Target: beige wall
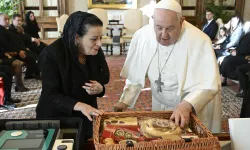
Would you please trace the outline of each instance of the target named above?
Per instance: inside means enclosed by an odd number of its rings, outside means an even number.
[[[88,10],[87,1],[89,0],[66,0],[66,13],[69,14],[73,13],[74,12],[79,10],[82,11],[86,11]],[[138,2],[137,7],[138,9],[143,7],[144,6],[148,4],[152,1],[157,1],[155,0],[137,0]],[[108,10],[109,17],[110,16],[115,15],[117,16],[118,14],[118,16],[122,14],[124,10]],[[113,32],[113,33],[115,36],[120,34],[120,33],[117,27],[116,27]],[[143,19],[144,24],[147,24],[148,23],[148,19],[149,18],[145,17]]]
[[[142,8],[144,6],[148,4],[152,1],[156,2],[155,1],[157,0],[138,0],[138,8]]]
[[[86,11],[88,10],[87,1],[88,0],[66,0],[66,7],[67,13],[71,14],[71,13],[79,10],[82,11]],[[140,8],[146,5],[151,1],[156,1],[154,0],[137,0],[138,2],[138,8]],[[122,10],[110,10],[110,12],[122,12]]]
[[[250,0],[245,0],[245,5],[244,12],[244,16],[243,17],[245,21],[250,21]]]
[[[89,0],[66,0],[66,13],[70,14],[74,12],[79,10],[82,11],[86,11],[88,10],[87,1]],[[137,7],[138,9],[143,7],[144,6],[148,4],[152,1],[157,1],[155,0],[137,0],[138,4],[137,2]],[[113,10],[109,9],[108,12],[109,16],[115,15],[115,16],[119,15],[118,16],[122,14],[124,10]],[[118,30],[114,30],[114,35],[118,35],[120,34]],[[144,21],[146,25],[148,22],[148,18],[144,18]]]
[[[87,2],[87,0],[66,0],[66,7],[67,5],[66,10],[68,11],[65,11],[69,14],[70,14],[76,11],[85,11],[85,13],[88,9]]]

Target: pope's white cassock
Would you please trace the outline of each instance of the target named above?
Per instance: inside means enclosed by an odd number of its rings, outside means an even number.
[[[133,107],[138,97],[141,90],[144,87],[146,75],[150,79],[152,95],[152,110],[173,110],[177,104],[184,100],[190,103],[194,108],[197,115],[204,125],[214,133],[221,133],[221,93],[220,78],[214,52],[211,41],[208,36],[185,20],[183,23],[181,32],[179,38],[176,43],[168,46],[161,46],[156,40],[156,36],[154,30],[153,25],[149,25],[145,26],[136,32],[131,42],[127,57],[123,68],[121,72],[121,76],[127,79],[122,96],[119,101]],[[158,91],[159,87],[157,81],[159,77],[159,73],[161,73],[162,84],[160,86],[162,92]]]

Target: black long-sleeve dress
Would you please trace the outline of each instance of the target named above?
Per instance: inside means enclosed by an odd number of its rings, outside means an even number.
[[[105,92],[104,84],[107,84],[109,81],[109,70],[103,53],[101,48],[96,56],[86,56],[86,63],[83,65],[74,59],[73,55],[77,55],[72,52],[66,48],[62,39],[62,37],[50,45],[46,47],[39,57],[39,67],[41,68],[42,76],[42,91],[40,99],[36,109],[37,114],[37,118],[50,118],[73,117],[79,117],[83,118],[84,129],[86,134],[90,136],[92,135],[92,123],[82,113],[78,111],[74,111],[73,109],[77,102],[82,102],[87,104],[97,109],[97,97],[102,97]],[[90,95],[81,87],[86,83],[91,80],[95,80],[103,85],[103,92],[98,95]]]
[[[37,23],[35,22],[30,22],[26,24],[23,24],[22,26],[23,28],[25,33],[29,34],[31,37],[38,38],[39,40],[40,37],[38,33],[39,31],[40,33],[40,29]]]
[[[213,39],[214,41],[218,30],[218,25],[214,19],[213,19],[207,27],[206,25],[208,24],[205,24],[206,27],[204,28],[203,32],[207,34],[213,42]]]
[[[250,32],[247,33],[247,34],[242,37],[239,43],[239,45],[237,49],[236,50],[236,56],[229,56],[225,57],[220,67],[220,71],[223,77],[229,78],[232,79],[237,79],[236,68],[236,67],[241,65],[243,64],[247,64],[248,62],[248,60],[244,58],[247,56],[250,56],[250,48],[249,50],[250,44]]]

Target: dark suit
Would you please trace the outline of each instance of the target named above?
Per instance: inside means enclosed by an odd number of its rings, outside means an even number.
[[[37,55],[34,53],[30,51],[26,50],[26,47],[21,38],[13,34],[7,30],[7,29],[0,25],[0,47],[1,51],[3,49],[4,52],[17,52],[17,55],[14,57],[13,58],[26,62],[27,69],[25,73],[26,78],[27,77],[31,77],[35,74],[36,76],[40,76],[40,71],[36,63],[36,59]],[[19,55],[20,51],[21,50],[25,51],[26,56],[25,58],[21,58]]]
[[[17,40],[16,41],[14,37],[13,39],[13,36],[10,32],[9,33],[7,29],[0,25],[0,48],[6,50],[8,50],[8,52],[17,52],[18,55],[20,51],[23,48],[21,43]]]
[[[46,44],[45,44],[42,42],[41,41],[39,46],[36,46],[38,45],[34,42],[32,42],[32,37],[28,34],[24,33],[24,34],[18,32],[16,27],[12,24],[10,24],[9,27],[9,31],[20,38],[20,40],[21,38],[26,47],[30,49],[30,50],[34,52],[38,55],[40,54],[42,50],[46,47]]]
[[[241,88],[244,90],[245,90],[245,92],[244,96],[241,110],[240,114],[240,118],[249,118],[250,116],[250,89],[249,85],[250,81],[249,79],[249,75],[246,74],[250,71],[250,64],[248,63],[249,64],[245,64],[237,67],[237,71],[240,83]]]
[[[240,89],[245,90],[243,91],[247,91],[247,90],[249,87],[249,78],[247,74],[249,71],[250,73],[250,64],[249,63],[241,65],[236,68],[237,76],[239,81]]]
[[[213,42],[213,39],[214,41],[218,30],[218,25],[214,19],[209,23],[208,27],[207,24],[208,22],[204,25],[203,30],[203,32],[207,34]]]

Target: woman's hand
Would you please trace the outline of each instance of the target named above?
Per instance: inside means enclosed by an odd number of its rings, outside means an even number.
[[[32,42],[35,42],[37,45],[38,47],[40,44],[40,40],[36,39],[38,38],[33,38],[32,36]]]
[[[84,88],[87,92],[90,96],[91,95],[100,94],[103,90],[103,86],[99,83],[96,81],[90,80],[90,83],[84,83],[86,84],[81,87]]]
[[[92,121],[92,117],[90,116],[98,116],[103,114],[104,112],[102,110],[98,110],[94,108],[87,104],[79,102],[78,101],[74,107],[75,112],[76,111],[80,111],[91,121]]]
[[[21,50],[20,49],[19,55],[23,60],[26,56],[26,55],[25,51]]]

